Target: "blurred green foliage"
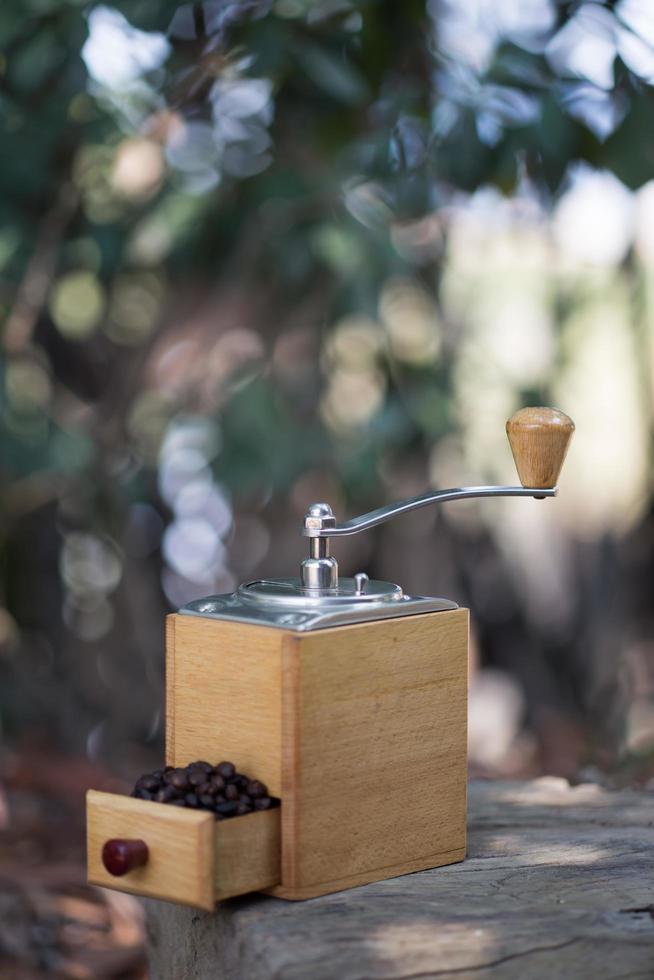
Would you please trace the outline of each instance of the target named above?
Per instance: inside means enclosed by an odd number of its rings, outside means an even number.
[[[508,195],[528,181],[542,199],[556,194],[576,161],[609,168],[633,188],[651,177],[648,125],[652,89],[616,55],[614,85],[585,95],[619,106],[619,123],[605,140],[570,110],[572,94],[589,83],[553,70],[546,45],[584,5],[559,4],[544,28],[521,39],[499,38],[487,65],[478,72],[439,47],[439,18],[447,16],[447,4],[374,2],[173,4],[150,0],[99,9],[119,12],[141,31],[165,33],[172,25],[169,53],[157,67],[112,85],[91,80],[81,54],[88,34],[88,10],[76,1],[6,5],[0,21],[3,154],[0,158],[2,301],[9,325],[5,337],[6,356],[30,353],[37,403],[15,406],[4,388],[3,461],[11,478],[14,459],[20,472],[87,467],[102,448],[93,434],[101,414],[125,415],[138,387],[99,409],[104,398],[160,327],[165,298],[190,278],[205,285],[234,275],[275,311],[274,321],[316,290],[315,328],[351,310],[375,315],[380,285],[389,275],[409,273],[438,294],[438,254],[406,256],[393,240],[392,229],[446,207],[456,193],[494,184]],[[203,170],[200,145],[208,133],[198,129],[179,168],[156,156],[177,125],[221,126],[214,88],[254,77],[270,81],[271,101],[255,137],[267,144],[261,153],[249,135],[230,145],[243,150],[225,173],[218,150]],[[419,434],[420,418],[395,399],[392,377],[385,416],[365,436],[375,444]],[[116,158],[125,142],[138,134],[152,140],[152,158],[134,156],[130,169],[155,168],[151,180],[121,188]],[[67,392],[93,407],[75,424],[62,419],[71,452],[50,451],[61,427],[40,411]],[[275,394],[295,417],[315,408],[315,400],[301,385]],[[256,458],[263,474],[283,455],[287,426],[275,423],[265,434],[271,462]],[[446,407],[448,370],[407,369],[411,383],[443,391]],[[446,411],[421,413],[442,432],[453,424]],[[133,279],[135,319],[126,317],[125,276]],[[111,75],[113,34],[100,39]],[[142,309],[150,287],[155,287],[147,314]],[[115,29],[129,37],[126,21]]]

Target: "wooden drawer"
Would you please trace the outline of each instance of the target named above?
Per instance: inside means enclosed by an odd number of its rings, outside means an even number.
[[[87,793],[87,831],[88,879],[92,884],[212,910],[217,900],[268,888],[280,882],[280,808],[258,812],[218,822],[211,812],[197,811],[92,790]],[[120,876],[111,875],[103,864],[102,853],[105,842],[115,839],[144,841],[147,847],[147,863]]]

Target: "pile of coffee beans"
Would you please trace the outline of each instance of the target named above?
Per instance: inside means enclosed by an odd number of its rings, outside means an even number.
[[[168,766],[139,777],[131,794],[134,798],[164,803],[188,808],[212,811],[218,820],[269,809],[279,805],[279,800],[269,795],[267,788],[263,783],[238,772],[233,763],[224,761],[215,766],[203,761],[196,761],[182,768]]]

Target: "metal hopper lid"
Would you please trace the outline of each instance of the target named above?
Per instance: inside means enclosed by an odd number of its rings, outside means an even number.
[[[192,601],[179,610],[181,614],[267,626],[302,632],[361,622],[455,609],[457,604],[445,598],[406,595],[400,586],[393,583],[371,580],[361,573],[352,578],[339,578],[337,588],[319,591],[302,587],[300,578],[262,579],[243,584],[232,594],[212,596]]]

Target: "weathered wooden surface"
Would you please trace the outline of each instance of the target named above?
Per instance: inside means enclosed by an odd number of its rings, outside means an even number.
[[[570,788],[564,780],[545,779],[527,783],[473,783],[470,788],[469,857],[464,863],[377,883],[300,903],[258,896],[228,901],[212,914],[147,900],[152,980],[427,980],[431,978],[531,980],[651,980],[654,976],[654,794],[634,791],[612,792],[590,785]]]

